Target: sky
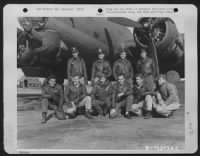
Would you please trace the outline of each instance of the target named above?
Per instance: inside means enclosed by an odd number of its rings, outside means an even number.
[[[184,22],[183,18],[177,17],[170,17],[176,24],[177,28],[180,33],[184,33]],[[17,69],[17,80],[18,80],[24,75],[21,69]],[[135,18],[131,18],[129,19],[136,20],[137,22],[138,18],[133,17]],[[134,29],[130,28],[131,31],[134,31],[132,30]],[[18,27],[20,27],[19,24]],[[43,80],[42,78],[41,81]]]

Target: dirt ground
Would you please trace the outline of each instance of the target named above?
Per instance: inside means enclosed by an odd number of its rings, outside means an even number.
[[[110,119],[107,117],[103,117],[90,120],[81,115],[74,119],[70,119],[62,121],[55,118],[51,118],[46,124],[41,124],[41,110],[37,107],[29,107],[32,109],[22,109],[22,102],[25,97],[18,97],[18,101],[20,108],[17,113],[18,121],[17,125],[18,133],[18,148],[21,149],[82,149],[105,150],[142,150],[148,147],[159,146],[168,146],[176,148],[180,150],[184,148],[184,131],[185,133],[184,126],[184,83],[180,81],[177,85],[181,102],[183,105],[179,110],[177,110],[171,118],[159,118],[143,119],[143,117],[134,117],[133,119],[129,120],[125,118]]]

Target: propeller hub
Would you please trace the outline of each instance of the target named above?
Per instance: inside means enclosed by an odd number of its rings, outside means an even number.
[[[140,20],[139,18],[139,23],[143,25],[144,29],[135,29],[134,33],[134,37],[136,41],[141,47],[146,48],[148,47],[149,37],[151,37],[154,42],[156,47],[159,46],[160,43],[163,39],[165,35],[166,31],[166,25],[164,21],[162,22],[158,22],[157,18],[141,18]]]

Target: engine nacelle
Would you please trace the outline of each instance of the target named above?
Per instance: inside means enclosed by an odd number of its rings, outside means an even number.
[[[176,25],[171,19],[167,18],[140,18],[138,21],[146,27],[146,31],[141,31],[136,29],[134,32],[134,37],[136,41],[138,44],[139,45],[144,48],[148,48],[148,35],[150,34],[155,44],[157,50],[158,56],[158,57],[162,58],[170,56],[173,56],[178,59],[182,57],[184,53],[183,50],[183,43],[180,43],[180,37],[181,37],[177,29]]]

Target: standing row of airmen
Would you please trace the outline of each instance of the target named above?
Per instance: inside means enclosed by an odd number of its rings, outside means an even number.
[[[73,46],[72,51],[73,57],[68,61],[67,72],[69,83],[64,90],[62,86],[56,83],[56,77],[52,75],[48,78],[48,82],[42,89],[42,123],[46,123],[47,119],[47,112],[48,108],[53,109],[58,119],[66,119],[66,115],[70,118],[74,118],[79,114],[81,109],[84,108],[85,116],[90,119],[94,119],[93,115],[95,111],[100,116],[105,116],[108,114],[110,118],[120,117],[123,114],[128,119],[132,118],[132,114],[138,116],[144,116],[145,119],[151,118],[153,111],[158,114],[167,117],[171,115],[173,111],[178,109],[180,106],[177,90],[175,85],[167,82],[165,75],[159,75],[158,80],[158,87],[154,83],[154,74],[155,68],[153,60],[147,56],[147,52],[143,49],[141,51],[141,58],[137,63],[137,73],[135,77],[133,74],[133,69],[130,61],[126,59],[126,49],[120,49],[120,59],[115,61],[112,70],[109,62],[104,59],[105,53],[100,49],[98,49],[98,60],[93,63],[92,70],[92,75],[91,79],[93,88],[90,94],[87,93],[86,85],[87,81],[87,74],[84,60],[79,56],[79,52],[77,48]],[[109,81],[109,78],[112,74],[117,82],[113,84]],[[136,83],[133,83],[134,78]],[[63,106],[66,106],[65,111]],[[122,113],[123,109],[124,113]]]
[[[120,54],[120,58],[115,61],[113,67],[113,71],[110,64],[107,60],[104,59],[105,55],[105,53],[101,50],[103,49],[97,49],[98,60],[97,60],[93,63],[92,68],[91,80],[93,84],[97,82],[98,80],[98,73],[102,73],[105,74],[106,78],[109,78],[113,74],[115,80],[117,81],[117,79],[118,75],[123,73],[127,81],[131,84],[133,84],[134,71],[131,63],[127,58],[126,60],[127,53],[127,49],[120,48],[119,52]],[[87,82],[87,71],[84,59],[79,56],[79,52],[77,48],[73,46],[72,51],[72,53],[73,57],[68,61],[67,68],[67,72],[68,78],[70,81],[73,74],[74,73],[79,73],[81,78],[81,82],[83,83]],[[141,49],[141,58],[137,63],[137,72],[140,73],[148,79],[153,79],[153,76],[155,76],[155,66],[153,60],[147,56],[147,51],[146,53],[145,49]]]

